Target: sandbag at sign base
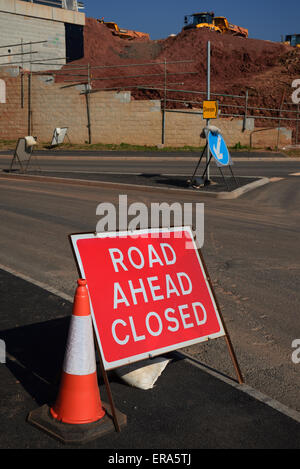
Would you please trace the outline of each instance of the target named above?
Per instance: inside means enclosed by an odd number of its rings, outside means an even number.
[[[145,390],[153,388],[155,383],[166,367],[171,360],[163,357],[158,357],[153,359],[148,359],[132,364],[124,366],[114,370],[114,371],[118,377],[131,386],[141,389]]]

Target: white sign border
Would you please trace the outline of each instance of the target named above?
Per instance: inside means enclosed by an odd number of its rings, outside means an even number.
[[[137,362],[145,359],[150,358],[177,350],[179,348],[186,347],[224,336],[226,335],[215,298],[198,252],[190,226],[180,226],[182,227],[159,228],[153,228],[128,231],[83,233],[70,235],[70,237],[74,252],[82,279],[86,279],[82,261],[80,255],[77,245],[77,241],[84,239],[106,238],[110,237],[114,238],[124,236],[130,236],[128,237],[139,236],[145,234],[183,231],[187,230],[191,237],[199,264],[209,292],[211,300],[213,304],[216,316],[220,327],[220,331],[214,334],[183,342],[174,344],[169,346],[157,349],[151,352],[147,352],[111,362],[106,361],[99,334],[98,327],[95,317],[91,298],[89,293],[91,314],[94,326],[95,333],[101,354],[104,368],[106,371]]]

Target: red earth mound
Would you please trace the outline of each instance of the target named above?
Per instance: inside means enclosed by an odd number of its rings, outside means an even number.
[[[127,40],[117,37],[104,25],[91,18],[87,18],[84,33],[84,57],[71,64],[91,64],[92,89],[126,88],[130,89],[135,99],[164,99],[164,61],[167,60],[167,87],[176,90],[206,91],[206,79],[207,41],[211,42],[211,93],[217,93],[244,96],[247,88],[249,91],[249,106],[279,109],[284,101],[283,109],[296,109],[292,105],[291,96],[293,89],[291,85],[293,80],[300,77],[300,49],[269,41],[223,35],[203,29],[183,31],[178,35],[155,41],[140,39]],[[178,92],[168,92],[167,108],[197,107],[196,102],[202,103],[203,96]],[[231,107],[222,107],[222,113],[239,114],[244,112],[242,108],[232,106],[244,106],[244,100],[233,98],[224,98],[220,96],[218,101]],[[138,85],[146,86],[155,85],[158,89],[137,89]],[[278,112],[264,111],[265,116],[278,116]],[[260,111],[251,108],[247,114],[259,115]],[[277,121],[262,121],[262,125],[269,126],[272,122],[277,126]],[[102,66],[111,66],[111,68],[93,68]],[[175,100],[193,102],[184,104]],[[155,62],[159,64],[155,65],[143,65]],[[287,126],[291,124],[284,121],[282,125]],[[137,63],[137,67],[129,66]],[[69,70],[67,65],[64,70]]]

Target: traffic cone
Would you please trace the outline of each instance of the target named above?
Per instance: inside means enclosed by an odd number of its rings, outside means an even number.
[[[97,379],[96,364],[93,331],[88,292],[86,285],[86,280],[79,279],[75,295],[72,315],[64,361],[59,393],[55,404],[50,410],[52,416],[59,421],[70,424],[85,424],[95,422],[104,417],[105,411],[102,406]]]
[[[95,439],[115,430],[120,431],[120,427],[126,425],[127,421],[126,415],[115,409],[110,412],[107,404],[102,404],[97,379],[96,364],[93,331],[86,280],[79,279],[75,295],[71,320],[68,337],[59,392],[54,406],[50,407],[46,404],[30,412],[27,418],[29,423],[64,443],[73,443],[82,444],[88,441]]]

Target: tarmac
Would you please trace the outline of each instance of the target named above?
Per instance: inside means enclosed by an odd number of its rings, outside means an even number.
[[[121,190],[132,189],[144,192],[157,193],[158,188],[161,193],[168,193],[180,195],[190,195],[196,192],[202,196],[207,196],[220,199],[237,198],[245,193],[255,189],[270,182],[269,178],[265,177],[249,177],[241,176],[237,177],[230,175],[214,176],[210,178],[210,183],[206,185],[203,178],[196,177],[193,180],[187,176],[142,173],[138,174],[126,174],[87,172],[68,172],[46,171],[35,171],[29,170],[23,173],[18,170],[8,171],[4,170],[0,172],[0,178],[41,181],[48,182],[62,182],[65,184],[70,184],[99,187],[102,188],[115,188]]]
[[[132,157],[149,159],[149,157],[158,159],[163,158],[169,159],[180,158],[191,158],[198,159],[202,151],[168,151],[122,150],[86,150],[88,149],[80,150],[67,150],[60,147],[55,147],[51,149],[39,149],[34,151],[34,154],[41,158],[50,156],[54,158],[59,157],[69,158],[83,157],[96,157],[116,159]],[[237,151],[231,150],[230,153],[233,159],[239,159],[244,158],[252,160],[265,158],[268,159],[278,159],[276,158],[288,159],[283,153],[279,152],[265,151],[261,150],[257,151],[253,150]],[[0,156],[12,155],[14,154],[14,150],[0,150]]]
[[[116,459],[129,450],[131,455],[143,450],[149,450],[143,457],[143,465],[149,465],[154,451],[161,453],[167,450],[190,454],[192,464],[199,449],[300,449],[300,415],[244,384],[240,385],[235,381],[185,356],[178,351],[168,355],[171,360],[153,388],[146,391],[132,387],[119,379],[112,370],[108,375],[116,409],[127,416],[127,425],[119,432],[113,431],[84,445],[84,449],[102,449],[102,456],[108,463],[111,456]],[[6,363],[0,363],[0,377],[2,385],[0,391],[0,448],[5,449],[59,449],[68,447],[27,422],[28,413],[46,404],[51,405],[55,400],[59,386],[59,381],[72,309],[71,301],[6,271],[0,270],[1,333],[0,338],[6,343]],[[101,374],[98,369],[100,392],[102,401],[107,402],[106,391]]]
[[[125,451],[135,452],[145,450],[162,452],[168,450],[187,452],[193,456],[199,449],[300,449],[300,415],[245,384],[241,385],[232,379],[177,351],[166,356],[171,360],[153,389],[145,391],[128,386],[111,370],[108,375],[116,409],[127,416],[127,424],[119,433],[113,430],[109,433],[85,444],[84,449],[101,449],[103,458],[117,458]],[[59,388],[59,381],[72,309],[72,302],[64,295],[30,282],[4,270],[0,270],[1,313],[0,326],[0,338],[5,342],[6,354],[5,364],[0,362],[0,377],[2,385],[0,391],[0,449],[61,449],[72,445],[65,445],[28,423],[28,414],[45,405],[54,404]],[[126,181],[120,176],[102,176],[84,173],[84,183],[120,185]],[[157,175],[138,175],[126,180],[128,185],[152,188],[157,187]],[[83,175],[66,174],[46,172],[40,177],[52,179],[63,177],[65,182],[74,178],[78,184]],[[160,189],[172,190],[178,184],[178,191],[185,191],[178,179],[169,181],[159,175]],[[234,186],[230,187],[232,194],[237,190],[242,193],[256,181],[245,178],[239,189]],[[106,389],[98,366],[98,376],[102,402],[108,402]],[[209,191],[217,193],[228,188],[211,187]],[[143,464],[148,465],[152,459],[144,457]],[[38,177],[28,174],[23,178]],[[23,177],[12,173],[11,177]]]

